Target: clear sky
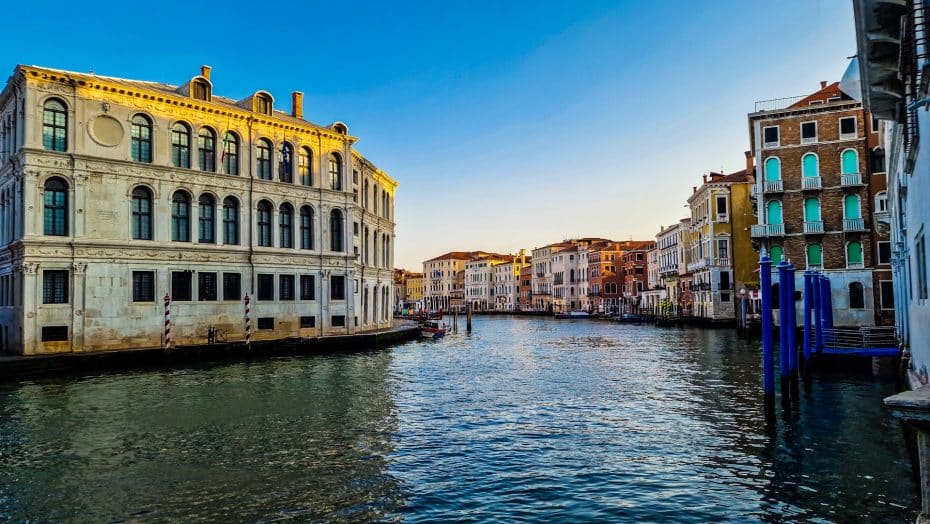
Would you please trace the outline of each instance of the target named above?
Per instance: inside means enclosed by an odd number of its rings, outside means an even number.
[[[513,252],[574,236],[646,239],[687,213],[683,206],[691,189],[708,170],[739,170],[749,145],[747,115],[756,100],[800,95],[818,89],[820,80],[838,81],[855,49],[852,9],[850,0],[690,0],[489,2],[446,0],[441,1],[269,2],[163,0],[155,3],[29,1],[7,4],[0,66],[9,71],[21,63],[178,84],[195,75],[200,64],[210,64],[216,94],[238,98],[264,88],[276,97],[280,109],[288,109],[291,90],[305,92],[305,118],[324,125],[340,119],[360,138],[357,149],[400,182],[396,204],[396,266],[419,270],[423,260],[453,249]]]

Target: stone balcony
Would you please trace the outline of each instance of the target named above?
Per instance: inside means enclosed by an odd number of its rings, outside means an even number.
[[[824,234],[824,228],[823,221],[804,221],[804,234]]]
[[[751,226],[751,238],[758,238],[777,237],[785,235],[784,224],[757,224]]]
[[[822,179],[819,175],[814,177],[802,177],[801,182],[802,190],[817,190],[822,189]]]
[[[849,173],[840,175],[842,187],[855,187],[863,185],[862,181],[862,177],[860,173]]]
[[[771,181],[767,180],[764,183],[764,193],[778,193],[783,192],[783,182],[780,180],[775,180]]]
[[[847,232],[854,232],[865,231],[864,223],[864,219],[860,218],[856,219],[843,219],[843,230]]]

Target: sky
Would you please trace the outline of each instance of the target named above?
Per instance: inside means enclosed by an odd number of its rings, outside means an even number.
[[[198,73],[200,64],[211,65],[215,94],[239,99],[261,89],[272,92],[278,109],[289,110],[291,90],[305,92],[305,119],[324,125],[343,120],[358,139],[357,150],[397,180],[395,266],[420,271],[422,261],[451,250],[480,250],[511,253],[572,237],[597,236],[620,240],[653,238],[658,229],[687,215],[684,201],[705,172],[741,169],[749,145],[747,115],[756,101],[815,92],[821,80],[839,81],[855,48],[852,6],[849,0],[509,1],[385,1],[264,3],[166,0],[133,8],[128,3],[30,0],[7,5],[0,67],[10,72],[21,63],[180,85]]]

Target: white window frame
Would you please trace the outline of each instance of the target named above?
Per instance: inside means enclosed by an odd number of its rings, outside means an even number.
[[[838,128],[839,140],[845,140],[854,139],[858,138],[858,122],[856,116],[848,116],[839,118],[837,122]],[[842,134],[842,122],[848,119],[853,119],[853,124],[854,132],[851,134]]]
[[[808,144],[817,143],[819,136],[819,132],[818,125],[817,121],[804,121],[800,123],[799,132],[800,130],[800,144]],[[813,138],[805,138],[803,135],[804,124],[814,124],[814,134]]]
[[[763,126],[762,131],[763,147],[780,147],[780,125],[774,125],[772,126]],[[766,142],[765,139],[766,130],[775,128],[778,134],[778,139],[774,142]]]

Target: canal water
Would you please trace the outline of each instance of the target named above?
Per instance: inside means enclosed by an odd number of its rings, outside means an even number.
[[[413,342],[383,351],[66,378],[0,386],[0,521],[67,522],[361,521],[730,522],[913,522],[920,501],[900,425],[882,409],[881,399],[894,391],[894,382],[866,374],[834,373],[815,375],[809,393],[790,414],[779,413],[776,433],[766,432],[761,408],[759,351],[727,330],[661,329],[596,321],[478,317],[473,335],[458,334],[436,342]]]

